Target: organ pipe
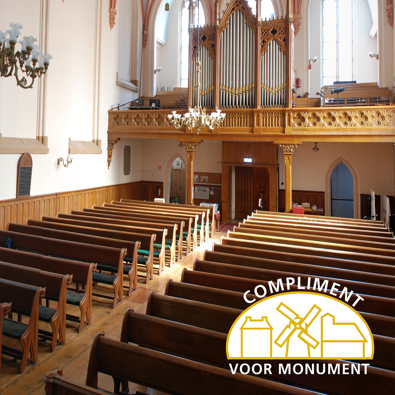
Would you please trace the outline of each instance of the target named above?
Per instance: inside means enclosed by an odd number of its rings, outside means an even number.
[[[249,24],[246,16],[241,10],[237,10],[230,16],[228,25],[223,31],[221,35],[220,46],[221,55],[220,76],[221,79],[220,84],[220,107],[225,108],[250,108],[254,106],[254,72],[255,68],[254,64],[255,54],[255,36],[253,28]]]

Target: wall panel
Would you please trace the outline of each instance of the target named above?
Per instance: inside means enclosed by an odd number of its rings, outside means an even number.
[[[153,200],[157,186],[159,185],[163,191],[163,182],[148,182],[140,181],[132,183],[115,185],[84,190],[67,192],[55,194],[0,201],[0,229],[6,229],[7,224],[10,222],[25,224],[28,219],[40,220],[42,216],[50,216],[55,217],[59,213],[69,213],[73,210],[81,210],[85,207],[91,207],[94,205],[101,205],[112,200],[120,200],[121,198],[134,199],[142,199]],[[145,189],[146,191],[145,195],[141,192]]]

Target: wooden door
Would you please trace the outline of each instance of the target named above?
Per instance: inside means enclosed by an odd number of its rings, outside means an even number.
[[[235,219],[244,219],[253,212],[253,210],[258,209],[258,203],[261,196],[261,190],[262,192],[262,204],[263,210],[269,210],[269,177],[267,168],[259,167],[247,167],[235,166]]]
[[[244,219],[251,214],[254,208],[253,200],[254,198],[254,171],[253,167],[246,167],[236,166],[235,169],[235,219]]]
[[[186,196],[186,169],[184,168],[182,169],[171,169],[171,198],[176,198],[178,195],[178,202],[181,204],[185,204]]]

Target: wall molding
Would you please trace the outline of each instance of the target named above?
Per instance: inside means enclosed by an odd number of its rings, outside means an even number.
[[[102,153],[101,144],[101,140],[85,141],[79,141],[71,140],[71,138],[69,138],[69,154],[100,154]]]
[[[48,142],[48,136],[37,136],[36,139],[32,138],[1,137],[3,136],[0,132],[0,154],[18,154],[22,153],[37,154],[45,154],[49,153]]]

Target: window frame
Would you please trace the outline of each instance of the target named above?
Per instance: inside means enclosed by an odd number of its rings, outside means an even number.
[[[322,0],[321,3],[321,46],[321,71],[322,69],[321,78],[321,86],[328,85],[332,85],[334,81],[339,81],[341,77],[340,72],[340,39],[339,35],[340,29],[340,17],[339,4],[341,0],[332,0],[336,2],[336,56],[334,60],[336,61],[336,74],[335,78],[330,84],[324,83],[325,78],[330,78],[324,74],[324,60],[326,60],[324,57],[324,2],[328,0]],[[351,80],[356,80],[356,46],[357,48],[356,42],[357,38],[356,33],[356,0],[350,0],[351,2],[352,12],[351,10],[352,24],[351,32],[352,36],[351,39],[352,51],[351,49],[352,56],[351,60],[352,64],[351,69],[352,71]]]

